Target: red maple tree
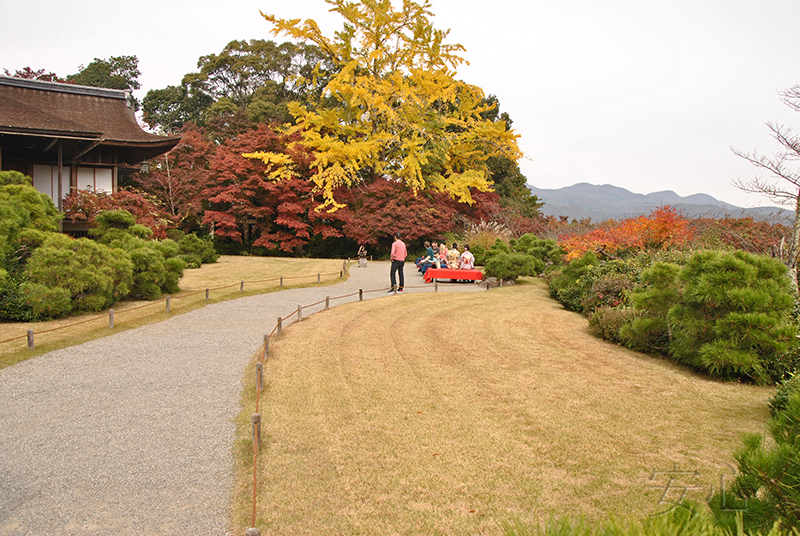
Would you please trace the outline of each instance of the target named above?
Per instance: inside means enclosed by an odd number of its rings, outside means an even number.
[[[135,174],[132,179],[136,184],[157,198],[176,220],[184,231],[194,231],[199,224],[202,213],[202,193],[210,174],[209,169],[216,147],[196,125],[189,123],[184,127],[181,140],[171,151],[149,162],[149,172]]]
[[[297,140],[293,136],[275,132],[269,126],[261,124],[233,139],[228,140],[218,147],[211,163],[207,186],[202,193],[207,200],[208,207],[203,216],[203,223],[212,226],[215,234],[235,241],[275,250],[299,253],[312,236],[320,235],[324,238],[343,236],[339,228],[346,217],[344,211],[329,213],[314,210],[321,204],[321,198],[316,198],[310,178],[313,172],[310,168],[312,157],[308,151],[294,144]],[[269,177],[270,167],[259,160],[244,158],[241,154],[256,151],[267,151],[286,154],[293,161],[295,177],[276,180]]]
[[[380,241],[391,238],[395,232],[401,232],[404,240],[411,241],[423,237],[440,236],[453,227],[456,212],[441,194],[426,194],[420,193],[416,195],[402,183],[384,178],[379,178],[370,184],[363,185],[337,195],[347,204],[347,208],[339,210],[346,213],[343,229],[345,236],[365,245],[378,246]]]

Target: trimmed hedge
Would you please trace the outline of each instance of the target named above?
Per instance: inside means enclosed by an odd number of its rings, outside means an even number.
[[[795,300],[786,267],[778,260],[738,251],[702,251],[691,254],[673,253],[642,254],[629,259],[601,262],[594,253],[589,253],[550,274],[548,278],[551,295],[566,308],[589,315],[591,329],[600,336],[639,351],[666,355],[717,378],[768,383],[779,380],[797,369],[800,353],[796,339],[797,327],[792,318]]]
[[[499,239],[486,251],[473,252],[476,256],[476,264],[483,264],[487,277],[494,277],[504,280],[514,280],[522,276],[535,276],[541,274],[548,265],[559,262],[563,252],[554,240],[549,239],[543,240],[529,233],[517,239],[511,239],[507,244]]]
[[[64,235],[52,234],[31,256],[25,271],[31,282],[47,287],[69,291],[72,306],[70,312],[86,312],[102,310],[129,294],[133,281],[133,267],[130,257],[126,252],[114,251],[110,248],[86,238],[74,239]]]

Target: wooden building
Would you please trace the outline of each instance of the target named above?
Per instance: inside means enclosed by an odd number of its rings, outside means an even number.
[[[64,198],[74,189],[86,189],[110,193],[116,191],[119,177],[139,170],[141,163],[171,150],[181,139],[176,137],[165,137],[146,132],[136,122],[130,94],[125,91],[40,81],[0,76],[0,170],[16,170],[32,177],[35,189],[51,197],[60,210]]]

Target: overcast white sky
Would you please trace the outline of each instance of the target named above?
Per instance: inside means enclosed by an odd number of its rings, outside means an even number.
[[[800,1],[791,0],[431,0],[437,28],[451,29],[450,40],[464,44],[469,65],[459,69],[458,77],[498,96],[502,110],[511,114],[525,158],[520,165],[530,184],[543,188],[558,188],[581,182],[618,185],[640,194],[670,189],[683,196],[702,192],[738,206],[771,205],[755,194],[744,194],[731,185],[732,178],[753,178],[757,170],[731,153],[730,147],[769,153],[777,149],[763,123],[768,120],[788,125],[800,125],[800,116],[780,103],[777,91],[800,81]],[[0,15],[4,27],[0,41],[0,69],[43,68],[65,77],[96,58],[134,54],[140,59],[142,98],[147,90],[178,84],[184,74],[195,71],[198,57],[219,52],[230,39],[275,38],[258,10],[288,18],[315,18],[327,36],[342,27],[339,17],[330,13],[324,0],[144,0],[122,3],[97,0],[1,0]]]

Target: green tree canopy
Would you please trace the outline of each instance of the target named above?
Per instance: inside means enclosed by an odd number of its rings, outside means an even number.
[[[66,76],[68,81],[82,85],[122,90],[134,90],[142,88],[137,78],[142,74],[139,69],[137,56],[112,56],[108,60],[96,58],[87,66],[80,65],[78,73]]]
[[[316,84],[312,83],[314,67],[321,65],[319,73],[327,73],[332,67],[315,46],[288,42],[280,44],[266,40],[234,40],[227,44],[220,53],[201,56],[198,61],[199,72],[185,74],[180,85],[149,91],[143,101],[144,120],[152,127],[168,133],[179,132],[186,122],[209,127],[218,142],[230,135],[237,135],[258,123],[282,123],[293,120],[285,103],[294,100],[304,101],[309,92],[318,94],[329,76],[325,74],[318,78]]]
[[[138,65],[138,56],[113,56],[108,59],[95,58],[88,66],[79,66],[79,72],[67,76],[67,81],[81,85],[113,89],[133,91],[142,88],[138,78],[141,74]],[[139,109],[139,102],[134,98],[135,109]]]

